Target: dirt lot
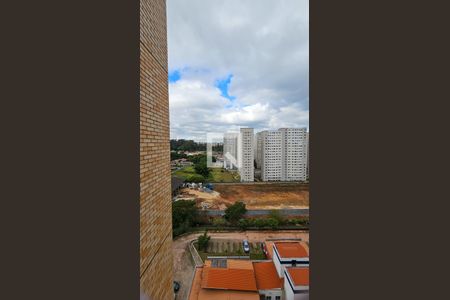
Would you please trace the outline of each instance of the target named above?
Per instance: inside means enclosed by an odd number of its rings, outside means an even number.
[[[215,184],[215,190],[212,194],[188,188],[181,190],[180,194],[185,198],[195,198],[199,207],[201,206],[201,203],[206,203],[210,209],[225,209],[227,205],[232,204],[237,201],[243,201],[248,209],[294,209],[309,208],[309,186],[300,184],[270,183],[272,184]]]

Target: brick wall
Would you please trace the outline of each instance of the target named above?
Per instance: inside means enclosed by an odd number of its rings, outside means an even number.
[[[140,279],[141,289],[153,300],[160,300],[173,299],[173,273],[171,207],[171,194],[169,128],[169,114],[168,91],[166,19],[166,5],[165,0],[141,0],[140,5],[140,183]]]

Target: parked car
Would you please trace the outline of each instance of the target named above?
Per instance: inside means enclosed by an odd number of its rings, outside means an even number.
[[[250,252],[250,248],[249,244],[247,240],[244,240],[243,243],[243,248],[245,253],[249,253]]]
[[[180,283],[176,281],[173,281],[173,286],[175,294],[176,293],[179,291],[180,287]]]

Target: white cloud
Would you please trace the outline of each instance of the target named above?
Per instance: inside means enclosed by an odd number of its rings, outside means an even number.
[[[171,138],[183,138],[204,139],[206,131],[225,131],[242,126],[253,126],[257,130],[284,127],[299,127],[308,126],[309,114],[309,24],[308,14],[309,6],[307,0],[229,0],[225,1],[211,0],[167,0],[169,70],[185,69],[180,80],[170,84]],[[229,74],[233,74],[228,94],[237,98],[233,102],[222,96],[220,90],[214,86],[215,80],[225,77]]]

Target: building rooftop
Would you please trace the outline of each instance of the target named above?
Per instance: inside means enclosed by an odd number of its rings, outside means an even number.
[[[258,292],[254,291],[239,291],[218,289],[214,289],[202,288],[202,284],[204,276],[204,270],[209,268],[214,269],[206,266],[204,267],[197,267],[196,270],[193,281],[189,297],[189,300],[212,300],[210,299],[219,300],[259,300],[260,298]]]
[[[274,244],[281,258],[300,258],[307,257],[309,256],[307,251],[303,245],[299,242],[275,242]]]
[[[283,284],[283,280],[279,277],[274,264],[271,260],[270,262],[257,262],[253,263],[255,274],[257,286],[258,290],[266,290],[278,288],[281,288]]]
[[[201,286],[202,288],[217,289],[233,290],[240,291],[257,291],[255,276],[253,270],[241,269],[217,268],[209,268],[205,267],[203,271],[203,276]]]
[[[295,285],[309,286],[309,267],[287,267],[286,270],[287,270]]]

